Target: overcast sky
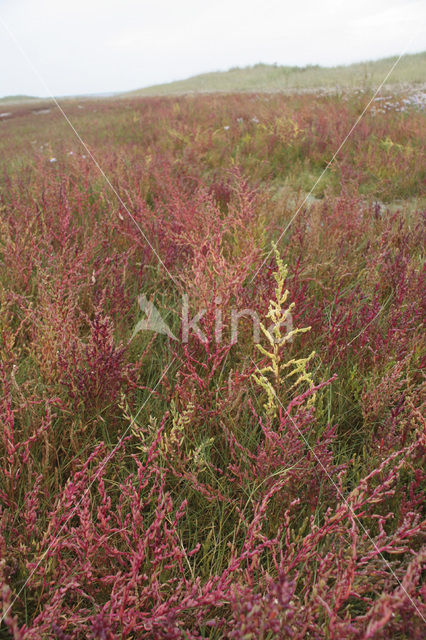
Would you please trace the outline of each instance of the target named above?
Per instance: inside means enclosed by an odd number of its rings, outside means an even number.
[[[408,46],[408,51],[414,52],[426,49],[426,0],[106,0],[0,0],[0,96],[13,94],[60,95],[130,90],[153,84],[184,78],[206,71],[225,70],[233,66],[245,66],[259,62],[298,65],[312,64],[335,65],[398,54]],[[23,48],[47,86],[37,77],[18,46]],[[13,41],[5,26],[12,32],[19,46]]]

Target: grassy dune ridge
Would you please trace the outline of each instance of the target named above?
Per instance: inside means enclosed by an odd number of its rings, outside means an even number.
[[[301,67],[261,64],[243,68],[235,68],[225,71],[206,73],[182,80],[140,89],[126,94],[132,96],[165,95],[181,94],[193,92],[275,91],[284,92],[298,90],[314,91],[319,89],[336,91],[336,90],[361,88],[366,89],[377,88],[397,60],[397,56],[376,60],[332,67],[323,67],[316,65]],[[403,55],[386,83],[390,85],[426,83],[426,52],[415,54]]]

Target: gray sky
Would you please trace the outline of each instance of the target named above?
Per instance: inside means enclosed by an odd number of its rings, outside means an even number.
[[[259,62],[298,65],[312,64],[335,65],[398,54],[408,46],[409,53],[426,49],[426,0],[95,0],[0,0],[0,96],[15,94],[49,95],[47,90],[4,28],[6,24],[54,95],[60,95],[128,90],[187,77],[206,71],[223,70],[233,66],[245,66]]]

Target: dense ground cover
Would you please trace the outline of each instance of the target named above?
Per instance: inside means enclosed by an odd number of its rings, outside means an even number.
[[[27,639],[194,638],[265,639],[272,638],[422,638],[425,611],[421,577],[425,554],[422,513],[424,445],[423,395],[424,241],[424,114],[403,94],[376,99],[306,203],[304,198],[370,99],[360,93],[333,97],[263,95],[192,97],[68,103],[63,107],[88,148],[84,148],[57,109],[36,113],[27,105],[12,107],[0,123],[0,468],[0,594],[3,610],[0,636]],[[134,329],[142,316],[138,295],[152,301],[177,338]],[[257,347],[247,318],[240,319],[238,341],[231,343],[231,308],[256,312],[266,328]],[[206,310],[198,325],[208,339],[203,342],[192,331],[182,340],[181,305],[186,294],[191,318]],[[89,148],[116,191],[112,190],[90,156]],[[222,337],[216,333],[218,313],[222,313]]]

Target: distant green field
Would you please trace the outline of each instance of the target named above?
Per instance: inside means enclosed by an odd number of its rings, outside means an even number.
[[[303,90],[321,88],[372,88],[381,83],[397,59],[397,56],[374,61],[363,62],[345,66],[329,67],[314,66],[296,67],[260,64],[243,68],[234,68],[224,72],[220,71],[198,75],[184,80],[149,87],[130,92],[124,95],[134,96],[180,94],[195,92],[271,91]],[[421,83],[426,81],[426,52],[406,55],[399,62],[389,78],[387,84]]]
[[[224,71],[205,73],[182,80],[147,87],[124,93],[111,95],[111,97],[125,97],[179,95],[189,93],[230,92],[286,92],[318,90],[318,89],[333,90],[362,88],[367,89],[376,88],[384,79],[396,61],[397,56],[382,59],[332,67],[322,67],[318,65],[309,65],[304,67],[271,65],[261,63],[243,68],[237,67]],[[421,53],[405,55],[398,63],[385,83],[388,85],[414,85],[426,82],[426,51]],[[35,102],[46,99],[24,95],[14,95],[0,98],[0,104]],[[101,96],[78,95],[65,97],[69,99],[101,98]]]
[[[0,103],[15,103],[23,101],[29,101],[38,100],[38,98],[32,96],[22,95],[9,95],[11,96],[7,96],[0,98]]]

